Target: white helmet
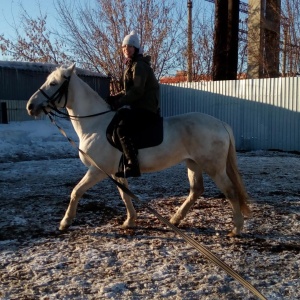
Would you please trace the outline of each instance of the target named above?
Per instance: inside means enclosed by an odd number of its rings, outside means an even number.
[[[122,47],[126,45],[134,46],[135,48],[140,49],[140,45],[138,37],[136,33],[134,32],[136,31],[131,31],[129,35],[125,36],[125,37],[122,43]]]

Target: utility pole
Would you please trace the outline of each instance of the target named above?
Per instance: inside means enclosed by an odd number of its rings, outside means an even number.
[[[193,54],[192,45],[192,1],[190,0],[187,1],[188,15],[188,36],[187,55],[188,66],[187,75],[187,82],[192,82],[192,58]]]

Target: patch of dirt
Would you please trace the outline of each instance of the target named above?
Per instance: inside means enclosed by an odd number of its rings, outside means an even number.
[[[120,227],[126,217],[126,211],[117,190],[109,180],[105,180],[88,191],[79,203],[76,221],[67,232],[61,232],[57,229],[67,207],[72,189],[86,172],[79,159],[66,158],[58,160],[18,161],[0,164],[0,199],[1,203],[0,212],[0,299],[194,299],[256,299],[253,295],[218,267],[211,263],[177,236],[141,205],[136,205],[138,213],[138,228],[125,230]],[[251,198],[250,206],[254,216],[246,220],[243,237],[229,238],[225,235],[231,230],[232,222],[231,209],[226,199],[209,179],[205,176],[205,191],[203,197],[199,199],[179,226],[183,231],[208,248],[264,294],[267,299],[300,299],[300,198],[299,181],[300,155],[278,152],[238,153],[240,170]],[[181,164],[164,171],[128,180],[132,191],[163,215],[169,219],[183,202],[189,190],[185,167]]]

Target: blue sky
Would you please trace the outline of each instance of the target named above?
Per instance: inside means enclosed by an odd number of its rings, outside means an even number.
[[[40,15],[40,10],[43,15],[46,13],[47,15],[47,28],[54,28],[57,26],[55,5],[53,0],[0,0],[0,34],[4,34],[6,38],[14,38],[15,34],[14,28],[23,28],[20,25],[20,17],[23,10],[21,6],[23,6],[31,17],[36,17]],[[7,60],[7,58],[2,56],[0,52],[0,60]],[[91,2],[93,1],[87,0],[79,0],[83,3]],[[65,2],[69,2],[74,2],[74,0],[65,0]]]
[[[40,15],[39,11],[41,10],[42,14],[47,12],[47,23],[49,23],[49,27],[55,23],[55,9],[52,0],[45,1],[45,0],[41,1],[37,0],[0,0],[0,34],[4,34],[6,38],[11,38],[15,36],[15,32],[14,28],[20,28],[20,16],[22,11],[21,4],[25,8],[29,15],[33,17]],[[0,52],[0,60],[6,59],[6,57],[3,57]]]
[[[33,17],[39,15],[39,8],[40,6],[42,13],[47,12],[48,17],[48,21],[54,23],[55,17],[55,9],[52,0],[45,1],[45,0],[41,1],[37,0],[0,0],[0,34],[5,34],[6,36],[13,35],[14,31],[12,27],[20,23],[20,15],[22,11],[20,4],[25,8],[29,15]]]
[[[22,11],[22,5],[28,13],[32,18],[36,17],[40,15],[40,10],[42,14],[47,13],[47,28],[50,29],[54,28],[57,26],[55,5],[54,4],[55,0],[0,0],[0,34],[4,34],[5,37],[10,39],[16,36],[15,35],[14,28],[22,28],[20,22],[20,18]],[[214,9],[214,5],[204,0],[200,0],[196,1],[193,1],[193,14],[198,6],[206,7],[210,9]],[[87,3],[91,4],[94,3],[94,0],[65,0],[65,2],[75,3],[79,1],[83,3]],[[176,0],[179,2],[181,1],[183,6],[187,5],[187,0]],[[3,57],[0,52],[0,60],[10,60],[6,57]]]

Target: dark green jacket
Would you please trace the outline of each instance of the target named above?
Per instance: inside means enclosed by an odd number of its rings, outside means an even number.
[[[128,63],[123,77],[124,83],[124,90],[120,93],[124,96],[122,96],[119,101],[121,105],[128,105],[134,108],[140,108],[149,110],[155,113],[159,112],[160,101],[159,98],[159,84],[150,65],[150,56],[145,56],[139,55]]]

